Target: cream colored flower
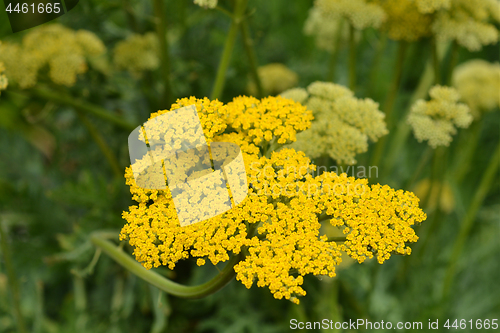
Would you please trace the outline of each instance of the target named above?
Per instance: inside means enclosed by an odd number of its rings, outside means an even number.
[[[311,84],[306,89],[296,88],[285,92],[280,96],[292,99],[305,105],[314,112],[315,118],[310,129],[298,134],[297,139],[291,146],[299,150],[303,150],[309,157],[314,158],[324,155],[328,155],[340,163],[356,164],[355,155],[367,151],[369,139],[375,142],[382,136],[388,133],[384,120],[385,116],[378,108],[378,104],[370,99],[355,99],[353,92],[343,86],[332,83],[319,81]]]
[[[120,42],[115,46],[113,54],[113,60],[116,66],[119,68],[125,69],[135,76],[140,76],[145,71],[157,69],[160,65],[158,40],[156,34],[151,32],[143,35],[135,34],[131,35],[125,40]]]
[[[23,39],[21,44],[6,43],[1,46],[0,55],[0,61],[5,62],[7,77],[22,88],[29,88],[36,84],[39,70],[48,65],[50,78],[55,83],[67,86],[71,86],[75,84],[78,75],[87,72],[87,61],[90,57],[99,56],[105,52],[105,47],[101,40],[92,32],[83,30],[74,31],[59,24],[49,24],[40,26],[31,30]]]
[[[471,110],[474,117],[479,117],[481,111],[490,111],[496,108],[500,107],[500,63],[492,63],[479,59],[474,59],[457,66],[453,73],[453,84],[460,94],[463,101],[467,103]]]
[[[452,140],[452,135],[456,134],[456,127],[467,128],[473,120],[469,107],[464,104],[458,102],[460,95],[454,88],[439,86],[432,87],[429,93],[431,97],[430,101],[419,100],[412,106],[408,118],[408,122],[413,129],[414,135],[419,142],[426,140],[433,149],[439,146],[448,146]]]
[[[272,63],[267,65],[259,67],[258,70],[258,75],[261,81],[263,91],[265,95],[275,95],[280,93],[289,88],[296,86],[298,82],[298,75],[293,71],[284,65],[279,63]],[[257,92],[256,86],[251,80],[247,88],[250,95],[255,96]]]

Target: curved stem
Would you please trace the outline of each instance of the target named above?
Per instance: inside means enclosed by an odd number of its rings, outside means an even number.
[[[162,80],[163,86],[163,90],[160,102],[161,103],[160,108],[164,108],[168,109],[173,101],[173,96],[171,88],[170,77],[170,64],[169,47],[167,37],[167,28],[166,17],[163,4],[163,0],[154,0],[154,10],[156,18],[156,28],[159,42],[160,60],[161,61],[160,66]]]
[[[107,160],[112,170],[117,178],[123,177],[124,171],[119,165],[118,160],[109,146],[101,135],[91,122],[87,118],[81,111],[77,111],[77,114],[80,120],[84,125],[93,139],[99,147],[102,152]]]
[[[21,311],[20,302],[20,293],[18,281],[19,281],[15,273],[11,254],[10,249],[7,238],[7,233],[4,229],[4,223],[0,219],[0,247],[2,252],[6,270],[7,274],[8,282],[11,293],[13,306],[12,308],[14,317],[17,324],[17,328],[19,333],[23,333],[27,332]]]
[[[183,298],[202,298],[214,293],[221,289],[234,278],[236,274],[233,268],[242,258],[244,254],[233,255],[229,260],[221,272],[209,281],[203,284],[195,286],[185,286],[172,281],[162,276],[155,272],[146,269],[140,264],[127,254],[102,236],[97,231],[91,235],[91,241],[100,248],[115,261],[135,275],[163,291],[175,296]]]
[[[106,109],[74,97],[63,92],[54,92],[44,88],[34,88],[28,91],[36,96],[60,104],[67,105],[85,113],[88,113],[110,122],[124,129],[130,131],[137,127],[117,115]],[[12,94],[12,91],[8,92]]]
[[[356,50],[355,33],[355,29],[353,25],[349,24],[350,29],[349,40],[349,87],[354,93],[356,86]]]
[[[448,297],[455,275],[458,258],[461,254],[468,236],[471,230],[477,212],[484,200],[489,190],[492,185],[500,165],[500,144],[498,144],[483,176],[477,189],[464,219],[460,227],[459,234],[455,241],[447,270],[445,274],[442,298],[444,300]]]
[[[226,74],[231,58],[232,53],[235,43],[239,27],[243,19],[243,15],[247,5],[248,0],[235,0],[234,12],[232,16],[231,24],[225,43],[223,51],[217,72],[216,78],[210,98],[211,100],[220,99],[223,91],[226,79]]]
[[[261,98],[264,97],[264,94],[261,81],[258,72],[258,64],[257,59],[253,45],[253,41],[250,35],[249,28],[247,20],[243,20],[240,25],[240,30],[245,51],[247,55],[250,67],[250,73],[255,84],[257,91],[257,98]]]

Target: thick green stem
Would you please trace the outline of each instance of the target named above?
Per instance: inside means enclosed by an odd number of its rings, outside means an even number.
[[[120,178],[123,177],[124,171],[120,166],[118,160],[109,146],[99,132],[94,126],[81,111],[77,111],[77,114],[80,120],[84,125],[87,129],[92,138],[99,147],[109,164],[116,177]]]
[[[246,9],[248,0],[235,0],[234,11],[232,18],[231,25],[227,36],[218,69],[212,92],[210,98],[213,100],[220,99],[223,91],[226,79],[226,73],[230,62],[233,49],[235,44],[238,31],[241,23],[243,19],[243,15]]]
[[[171,87],[170,76],[170,64],[169,47],[167,37],[167,26],[166,17],[163,4],[163,0],[153,0],[156,23],[156,29],[159,41],[160,61],[161,61],[160,66],[163,88],[162,95],[160,99],[160,108],[164,108],[169,109],[174,100]]]
[[[386,117],[385,117],[388,129],[391,130],[392,128],[392,110],[394,109],[394,105],[398,95],[399,89],[401,82],[403,71],[403,67],[408,43],[401,41],[399,44],[395,70],[393,80],[390,89],[383,106],[383,111]],[[370,165],[374,166],[378,166],[380,162],[382,155],[384,151],[387,136],[383,136],[385,137],[380,138],[375,147],[375,151],[371,160]]]
[[[461,254],[468,236],[472,228],[476,214],[493,184],[500,165],[500,143],[496,147],[492,157],[485,171],[478,187],[474,195],[465,217],[460,227],[459,233],[455,241],[450,258],[449,264],[446,271],[444,281],[442,297],[444,301],[448,297],[455,275],[458,260]]]
[[[349,87],[354,93],[356,86],[356,48],[355,33],[355,29],[353,25],[349,24],[350,29],[349,40]]]
[[[144,267],[123,251],[98,233],[94,233],[91,237],[91,241],[114,260],[129,271],[147,282],[172,295],[183,298],[202,298],[212,294],[220,290],[235,277],[234,266],[243,258],[242,254],[232,256],[220,273],[206,283],[195,286],[185,286],[172,281],[150,270],[145,269]]]
[[[264,97],[264,94],[261,81],[258,72],[258,65],[257,58],[255,53],[253,41],[250,35],[249,28],[247,20],[243,20],[240,25],[240,30],[245,51],[247,55],[250,67],[250,73],[251,75],[257,90],[257,98],[261,98]]]
[[[20,293],[18,281],[19,281],[15,273],[11,254],[10,249],[7,238],[7,233],[4,229],[4,224],[2,220],[0,220],[0,244],[3,255],[7,276],[8,280],[8,284],[11,292],[13,306],[12,309],[15,320],[17,325],[17,329],[19,333],[23,333],[27,332],[26,328],[21,311],[20,302]]]
[[[114,124],[129,131],[133,130],[136,126],[130,123],[108,110],[101,107],[71,96],[60,91],[54,92],[44,88],[34,88],[28,91],[38,97],[60,104],[70,106],[82,112],[91,114]]]
[[[341,44],[342,36],[342,30],[344,23],[344,19],[340,18],[338,23],[337,32],[336,30],[337,35],[334,42],[332,53],[331,53],[329,65],[328,72],[326,79],[329,82],[334,80],[335,76],[336,68],[338,60],[339,52]]]

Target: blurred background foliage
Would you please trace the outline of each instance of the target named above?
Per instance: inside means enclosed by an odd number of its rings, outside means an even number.
[[[499,138],[499,111],[484,114],[479,144],[473,156],[470,169],[462,182],[448,182],[454,204],[451,210],[439,215],[428,238],[414,245],[414,250],[426,242],[425,248],[409,257],[396,256],[381,266],[372,259],[361,265],[343,265],[335,279],[308,277],[304,286],[308,294],[299,305],[273,299],[268,290],[254,287],[248,290],[240,283],[232,283],[218,293],[201,300],[185,300],[167,295],[137,278],[94,248],[89,240],[89,233],[100,229],[119,230],[123,224],[121,213],[132,203],[122,173],[129,160],[127,142],[129,131],[94,117],[80,114],[70,105],[56,102],[30,90],[4,91],[0,97],[0,217],[11,252],[20,292],[20,310],[28,332],[113,332],[248,332],[288,332],[291,317],[305,322],[326,319],[337,321],[364,318],[374,321],[422,321],[425,326],[429,319],[473,319],[500,318],[500,290],[498,286],[500,246],[500,181],[497,176],[478,213],[459,260],[450,298],[443,302],[440,295],[447,262],[459,228]],[[186,0],[165,0],[164,4],[171,58],[172,97],[210,96],[230,20],[223,11],[203,9]],[[259,65],[281,62],[298,75],[298,86],[304,87],[315,80],[324,80],[331,54],[316,47],[314,39],[302,32],[312,1],[252,0],[249,4],[249,23]],[[46,81],[43,86],[58,94],[65,94],[75,101],[88,101],[113,112],[134,126],[146,121],[150,113],[170,107],[165,102],[160,70],[144,72],[140,77],[111,67],[110,63],[89,63],[90,70],[69,87],[61,87]],[[134,33],[155,32],[153,2],[135,0],[113,1],[87,0],[56,21],[67,27],[92,31],[104,42],[110,60],[114,46]],[[357,97],[369,97],[382,104],[391,84],[397,50],[396,42],[388,40],[381,54],[376,50],[384,35],[373,29],[365,29],[360,37],[357,49]],[[431,54],[428,38],[408,45],[400,90],[393,117],[402,118]],[[427,146],[410,137],[396,158],[396,167],[387,175],[381,167],[378,182],[403,189]],[[227,102],[236,96],[248,93],[249,67],[243,44],[237,39],[221,101]],[[174,271],[156,269],[179,283],[194,284],[205,281],[218,270],[212,266],[197,267],[193,259],[179,263]],[[5,261],[0,263],[0,332],[16,332],[14,312],[8,285]],[[445,158],[448,173],[460,162],[461,147],[471,138],[468,130],[461,130],[452,143]],[[497,43],[474,53],[460,48],[459,63],[475,58],[499,61],[499,48]],[[334,82],[348,85],[348,47],[341,42]],[[92,128],[99,133],[117,158],[119,173],[113,170],[92,138]],[[20,41],[27,31],[4,38],[9,42]],[[361,165],[368,165],[369,152],[358,156]],[[431,170],[427,165],[419,179],[428,178]],[[221,7],[230,8],[230,1],[220,1]],[[443,63],[447,63],[451,55],[445,53]],[[418,235],[425,228],[424,224],[416,229]]]

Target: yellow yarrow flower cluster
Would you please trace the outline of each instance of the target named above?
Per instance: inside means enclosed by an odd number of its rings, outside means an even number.
[[[280,97],[268,97],[260,100],[253,97],[239,96],[227,104],[225,119],[229,127],[238,132],[245,134],[250,142],[259,145],[264,141],[279,144],[293,143],[296,139],[296,133],[304,130],[310,127],[313,113],[299,103],[291,100]]]
[[[452,0],[448,10],[437,11],[432,28],[435,35],[441,41],[455,40],[460,45],[466,48],[470,51],[478,51],[485,45],[498,43],[499,35],[498,29],[494,25],[489,22],[490,18],[500,23],[500,3],[496,0]]]
[[[411,250],[404,243],[414,242],[417,238],[411,226],[425,220],[425,215],[418,207],[418,200],[413,194],[378,185],[369,187],[366,180],[357,180],[344,174],[326,173],[316,177],[311,174],[316,168],[304,154],[286,147],[266,157],[254,143],[256,136],[248,133],[258,126],[264,126],[266,122],[279,119],[282,126],[293,132],[298,131],[296,119],[304,116],[304,108],[298,103],[280,98],[254,99],[240,96],[227,105],[214,101],[191,98],[178,101],[171,110],[193,103],[199,113],[204,133],[209,141],[233,142],[240,146],[245,163],[249,193],[243,202],[229,211],[201,222],[180,227],[170,190],[148,190],[137,187],[131,169],[127,167],[125,176],[136,204],[122,215],[127,221],[121,232],[120,239],[127,239],[134,248],[134,255],[147,269],[165,264],[172,270],[180,259],[195,258],[198,265],[204,265],[207,260],[214,264],[228,260],[230,256],[244,252],[243,258],[234,267],[237,277],[248,289],[255,283],[260,287],[268,287],[276,299],[287,299],[299,304],[298,297],[306,294],[302,287],[304,276],[308,274],[335,276],[335,268],[341,261],[341,249],[361,262],[367,258],[376,257],[380,263],[389,258],[392,253],[409,254]],[[331,225],[340,228],[346,235],[346,241],[342,246],[329,241],[327,236],[320,233],[321,223],[319,217],[331,220]],[[213,117],[216,114],[223,114],[224,125]],[[267,143],[280,137],[273,136],[263,138]],[[153,117],[168,111],[161,111]]]
[[[6,73],[11,81],[18,84],[22,88],[28,88],[34,86],[37,81],[38,72],[47,65],[49,69],[49,76],[54,83],[67,86],[74,86],[78,74],[84,74],[87,70],[87,58],[100,55],[105,52],[105,47],[101,40],[93,33],[85,30],[74,31],[59,24],[50,24],[37,27],[24,36],[21,44],[4,43],[0,48],[0,61],[4,62],[7,68]]]
[[[457,103],[461,96],[454,88],[439,86],[432,87],[429,93],[431,101],[419,100],[412,106],[407,122],[411,125],[416,139],[420,142],[427,140],[429,145],[433,148],[440,146],[448,146],[452,140],[452,135],[456,134],[456,127],[467,128],[473,120],[469,107],[462,103]]]
[[[425,3],[424,1],[416,2],[413,0],[374,0],[374,3],[381,5],[387,16],[387,19],[382,26],[382,30],[386,31],[389,37],[394,40],[400,40],[412,42],[424,37],[430,36],[431,32],[432,16],[418,10]]]
[[[259,67],[258,70],[258,75],[261,81],[262,88],[265,95],[275,95],[280,93],[287,89],[291,88],[297,85],[298,81],[298,75],[293,71],[284,65],[279,63],[272,63],[267,65]],[[247,89],[251,95],[256,95],[257,89],[253,81],[250,81]]]
[[[115,47],[113,53],[113,61],[116,66],[121,69],[125,69],[138,78],[144,71],[149,71],[157,69],[160,65],[159,54],[159,43],[156,34],[150,32],[143,35],[137,34],[133,34],[123,41],[118,42]]]
[[[462,100],[471,108],[472,113],[475,118],[479,117],[482,111],[489,111],[500,107],[500,63],[492,63],[479,59],[475,59],[466,62],[456,67],[453,73],[453,85],[457,90],[461,96]]]
[[[356,164],[355,155],[367,151],[368,147],[368,140],[375,142],[382,136],[388,133],[384,120],[385,116],[378,108],[379,104],[370,99],[355,99],[353,92],[345,87],[333,83],[317,81],[311,84],[306,89],[298,88],[284,92],[281,96],[295,100],[305,105],[314,112],[315,119],[311,128],[297,136],[297,141],[291,147],[305,152],[309,157],[314,158],[327,154],[339,163]]]

